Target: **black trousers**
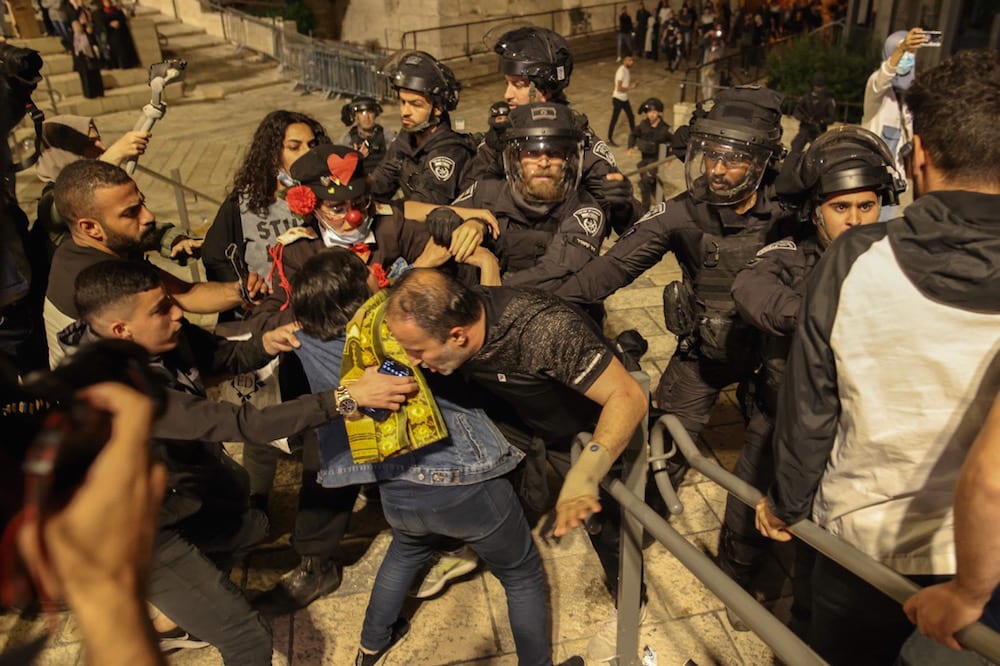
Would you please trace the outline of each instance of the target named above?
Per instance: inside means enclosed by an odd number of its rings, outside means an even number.
[[[823,555],[817,555],[812,577],[812,614],[807,643],[832,666],[880,666],[893,663],[901,647],[914,629],[899,604]],[[910,576],[913,581],[922,586],[932,585],[948,580],[950,576],[927,576]]]
[[[614,129],[618,120],[620,113],[624,111],[629,124],[630,132],[635,129],[635,122],[632,108],[628,100],[621,100],[612,97],[613,107],[612,115],[609,127],[608,136],[608,141],[613,141]]]

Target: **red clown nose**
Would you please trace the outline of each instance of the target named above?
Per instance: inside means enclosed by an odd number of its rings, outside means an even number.
[[[346,213],[345,217],[345,221],[352,229],[356,228],[360,225],[363,220],[363,216],[360,210],[352,209]]]

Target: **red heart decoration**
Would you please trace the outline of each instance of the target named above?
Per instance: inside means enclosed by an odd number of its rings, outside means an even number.
[[[327,159],[327,165],[333,178],[337,180],[339,184],[344,185],[348,184],[358,164],[359,158],[357,153],[349,153],[344,157],[334,154],[329,155]]]

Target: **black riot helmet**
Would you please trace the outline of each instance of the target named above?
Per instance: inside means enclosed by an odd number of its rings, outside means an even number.
[[[500,59],[499,67],[501,74],[526,78],[539,90],[551,98],[565,89],[569,84],[573,66],[573,57],[564,38],[551,30],[534,26],[523,26],[504,32],[492,47]]]
[[[549,102],[538,102],[516,107],[509,114],[509,127],[504,134],[503,162],[506,176],[513,190],[532,203],[557,203],[565,200],[568,194],[579,185],[583,155],[584,135],[577,126],[571,109],[564,104]],[[525,183],[522,165],[522,159],[547,159],[551,164],[560,161],[561,180],[553,186],[544,191],[534,189],[531,183]]]
[[[781,96],[772,90],[761,87],[738,87],[721,91],[714,97],[714,104],[708,112],[697,116],[691,125],[685,161],[685,172],[688,190],[695,199],[713,205],[732,205],[745,200],[757,189],[767,168],[782,158],[785,152],[781,142]]]
[[[445,112],[451,111],[458,107],[460,86],[451,69],[426,52],[410,50],[397,53],[379,68],[379,73],[388,78],[394,89],[412,90],[428,97],[434,105],[439,106]]]
[[[651,110],[655,110],[663,113],[665,108],[663,102],[659,99],[655,97],[650,97],[641,104],[638,109],[638,114],[644,114]]]
[[[372,111],[376,117],[382,114],[383,110],[381,106],[375,98],[368,96],[355,96],[351,101],[343,106],[341,110],[341,120],[347,126],[354,125],[356,114],[363,111]]]
[[[893,158],[886,144],[874,133],[857,126],[845,126],[829,130],[813,141],[798,165],[798,179],[809,201],[807,205],[808,211],[836,194],[858,191],[874,191],[879,195],[882,205],[898,205],[898,197],[906,188],[906,180],[897,172]]]

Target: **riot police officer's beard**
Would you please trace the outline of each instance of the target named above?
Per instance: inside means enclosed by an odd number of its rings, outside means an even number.
[[[104,227],[105,238],[104,243],[106,247],[120,257],[128,257],[141,254],[147,251],[154,250],[159,247],[159,238],[154,222],[144,227],[138,240],[120,233],[108,227]]]
[[[551,168],[543,170],[537,170],[529,176],[525,175],[521,189],[525,200],[531,203],[539,203],[550,204],[559,202],[564,199],[564,187],[565,175],[560,168]]]

